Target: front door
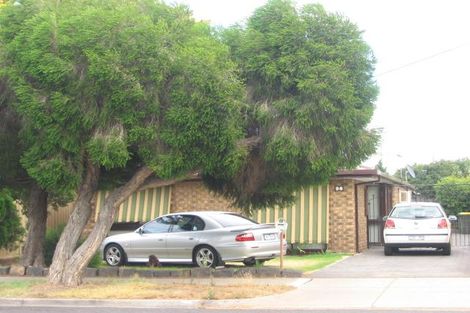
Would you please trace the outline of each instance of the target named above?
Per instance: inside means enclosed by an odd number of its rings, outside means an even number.
[[[367,186],[367,206],[368,228],[368,241],[369,245],[379,245],[383,244],[383,238],[382,234],[383,230],[383,220],[382,211],[380,207],[380,192],[379,185],[372,186]]]
[[[138,234],[139,237],[131,242],[129,247],[126,249],[127,257],[130,262],[145,262],[149,260],[149,256],[153,255],[160,259],[167,259],[166,242],[171,226],[174,220],[167,216],[163,216],[147,223],[141,227],[141,230]]]

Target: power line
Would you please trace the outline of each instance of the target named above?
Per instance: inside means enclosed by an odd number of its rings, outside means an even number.
[[[375,76],[378,77],[383,76],[393,72],[398,71],[405,68],[421,63],[439,56],[462,48],[465,46],[467,46],[470,42],[467,42],[457,46],[449,49],[443,50],[434,54],[424,57],[406,64],[400,66],[395,68],[393,68],[384,72],[379,73]]]

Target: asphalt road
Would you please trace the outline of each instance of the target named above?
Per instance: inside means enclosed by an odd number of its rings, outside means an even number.
[[[376,247],[368,250],[363,253],[356,255],[322,270],[313,273],[311,276],[315,278],[394,278],[398,277],[403,278],[454,278],[470,277],[470,247],[453,247],[451,256],[444,256],[440,253],[432,249],[421,249],[417,250],[405,249],[401,249],[400,252],[391,256],[384,256],[383,251],[383,247]]]
[[[281,310],[277,311],[267,310],[222,310],[200,309],[173,309],[163,308],[165,309],[151,308],[146,309],[144,308],[101,308],[77,307],[73,308],[55,307],[0,307],[0,312],[11,313],[60,313],[64,312],[71,313],[107,313],[111,312],[116,313],[194,313],[284,313],[288,312],[297,313],[301,312],[304,313],[416,313],[416,310],[363,310],[365,309],[359,310]],[[446,313],[453,312],[470,313],[470,309],[466,311],[459,310],[457,311],[447,310],[443,311],[435,310],[419,310],[420,313]]]

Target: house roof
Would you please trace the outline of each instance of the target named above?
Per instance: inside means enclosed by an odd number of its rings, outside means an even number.
[[[401,179],[391,176],[376,169],[364,168],[358,168],[360,169],[346,170],[342,170],[338,171],[336,175],[331,179],[354,179],[366,183],[366,182],[375,183],[383,183],[393,185],[397,185],[405,187],[414,191],[415,187],[407,182],[401,180]]]

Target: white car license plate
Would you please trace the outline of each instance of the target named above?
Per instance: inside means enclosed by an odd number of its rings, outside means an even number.
[[[422,235],[411,235],[413,236],[408,236],[408,239],[412,241],[422,241],[424,240],[424,236]]]
[[[269,234],[264,234],[264,240],[273,240],[277,239],[277,234],[275,233],[271,233]]]

